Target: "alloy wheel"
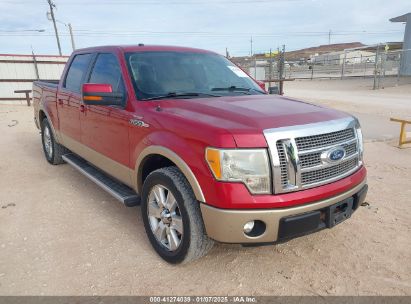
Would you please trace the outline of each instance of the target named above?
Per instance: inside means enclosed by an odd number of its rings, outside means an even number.
[[[161,185],[155,185],[151,190],[148,199],[147,213],[151,230],[157,241],[169,251],[176,251],[180,246],[183,236],[183,223],[178,203],[171,191]]]
[[[44,147],[47,155],[50,159],[52,157],[53,149],[51,134],[50,130],[48,126],[45,126],[43,131],[43,135]]]

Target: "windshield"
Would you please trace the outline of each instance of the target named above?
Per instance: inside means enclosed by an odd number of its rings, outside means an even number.
[[[266,94],[249,76],[223,56],[210,53],[194,53],[165,51],[151,52],[142,52],[126,53],[126,59],[138,100],[146,100],[174,98],[190,98],[209,97],[230,96],[250,94]]]

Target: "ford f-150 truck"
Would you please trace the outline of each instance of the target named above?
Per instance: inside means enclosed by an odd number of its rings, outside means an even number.
[[[145,229],[153,248],[165,260],[171,263],[186,262],[206,255],[215,241],[248,245],[280,242],[325,228],[330,228],[350,217],[364,200],[367,192],[366,170],[363,164],[363,146],[361,129],[357,119],[345,113],[276,95],[268,95],[260,84],[225,57],[205,50],[177,47],[136,45],[132,46],[106,46],[77,50],[71,55],[59,83],[36,81],[33,86],[35,123],[40,130],[45,158],[52,165],[68,163],[128,206],[140,205]]]

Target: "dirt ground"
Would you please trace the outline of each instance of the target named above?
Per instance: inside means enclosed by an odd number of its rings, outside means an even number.
[[[411,85],[406,85],[376,90],[372,90],[372,83],[370,79],[363,79],[348,79],[343,81],[337,80],[300,80],[285,83],[285,95],[302,100],[308,101],[351,113],[360,119],[363,129],[365,137],[369,140],[388,140],[394,138],[398,138],[399,132],[399,124],[390,122],[389,117],[398,117],[407,119],[411,119]]]
[[[43,158],[39,133],[34,126],[32,107],[1,105],[0,113],[0,295],[240,295],[411,295],[411,214],[410,209],[411,187],[411,149],[397,149],[392,138],[398,135],[398,125],[383,138],[368,138],[364,149],[370,189],[367,200],[369,206],[361,207],[352,218],[331,230],[326,230],[279,245],[247,248],[236,245],[217,244],[206,257],[187,265],[172,266],[162,261],[152,249],[145,235],[138,207],[126,208],[68,165],[50,166]],[[394,112],[399,115],[411,114],[411,100],[406,89],[393,88],[391,93],[386,91],[373,92],[365,89],[347,90],[336,84],[305,83],[286,85],[287,94],[326,104],[341,109],[371,116],[365,123],[367,129],[373,130],[385,122],[386,116]],[[386,104],[383,95],[391,96],[392,103]],[[322,87],[324,94],[321,98],[316,98]]]

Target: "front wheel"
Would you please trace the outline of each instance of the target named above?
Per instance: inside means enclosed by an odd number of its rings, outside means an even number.
[[[170,263],[183,263],[197,259],[205,255],[212,247],[214,242],[207,237],[204,226],[199,205],[188,182],[182,173],[175,167],[169,167],[156,170],[149,174],[143,185],[141,210],[146,232],[151,243],[156,252],[165,260]]]

